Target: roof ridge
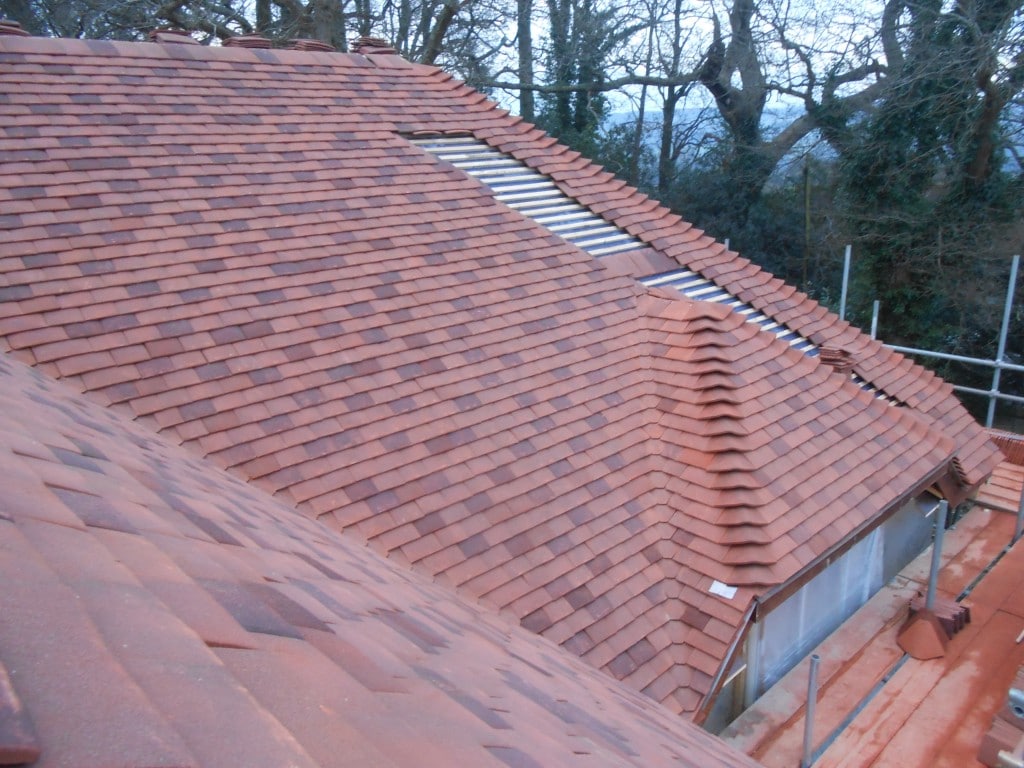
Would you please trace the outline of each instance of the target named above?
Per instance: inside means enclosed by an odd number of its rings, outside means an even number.
[[[160,60],[253,62],[272,65],[314,64],[360,68],[379,68],[395,72],[406,70],[422,75],[436,75],[443,72],[439,67],[411,62],[393,51],[375,51],[371,54],[326,50],[323,46],[300,41],[298,47],[250,47],[243,45],[183,45],[165,32],[158,40],[135,41],[0,35],[0,51],[30,55],[52,54],[71,57],[90,56],[114,57],[128,61]],[[445,72],[445,78],[452,77]]]

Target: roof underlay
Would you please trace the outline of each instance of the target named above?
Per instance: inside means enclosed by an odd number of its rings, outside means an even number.
[[[0,341],[13,357],[133,419],[159,443],[177,443],[248,482],[259,498],[294,508],[483,603],[507,611],[525,625],[678,712],[693,712],[707,691],[752,595],[789,577],[840,541],[844,534],[903,499],[958,454],[970,483],[980,482],[998,455],[946,384],[847,325],[595,166],[440,72],[387,55],[359,55],[0,38],[3,253],[0,258]],[[468,132],[555,181],[565,194],[644,242],[648,248],[597,259],[501,202],[479,182],[402,137],[421,132]],[[676,266],[699,271],[740,299],[816,343],[847,349],[860,376],[908,407],[892,407],[723,307],[643,288],[633,278]],[[731,601],[708,592],[714,580],[742,587]]]

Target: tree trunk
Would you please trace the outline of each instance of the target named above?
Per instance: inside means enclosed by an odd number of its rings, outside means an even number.
[[[964,172],[967,184],[977,189],[988,179],[996,146],[995,137],[999,120],[1005,106],[997,85],[989,81],[983,84],[983,102],[981,111],[972,128],[971,152]]]
[[[636,126],[635,128],[627,172],[629,183],[634,186],[638,186],[640,173],[640,163],[643,146],[643,139],[648,86],[646,82],[641,88]],[[645,54],[645,72],[650,76],[653,65],[654,37],[654,28],[653,24],[647,29],[647,42]]]
[[[531,86],[534,82],[532,27],[532,0],[517,0],[517,15],[518,71],[520,83]],[[519,91],[520,114],[528,122],[535,122],[535,98],[533,90],[524,88]]]
[[[554,83],[562,85],[574,82],[573,61],[573,52],[570,48],[569,35],[570,30],[571,0],[548,0],[551,44],[551,54],[553,69]],[[568,132],[573,124],[572,103],[572,94],[568,91],[559,91],[554,96],[555,134],[559,135]]]
[[[665,96],[659,148],[658,173],[658,190],[663,197],[673,188],[676,173],[675,156],[673,145],[675,114],[678,101],[683,93],[682,89],[670,88]]]
[[[256,7],[256,31],[264,35],[270,28],[272,23],[271,0],[257,0]]]
[[[410,33],[412,25],[412,10],[410,0],[400,0],[398,7],[398,23],[396,31],[396,40],[392,42],[402,55],[410,56],[413,41],[410,40]]]
[[[445,0],[435,21],[427,37],[423,53],[419,62],[433,65],[443,48],[443,42],[446,35],[459,10],[458,0]]]
[[[337,13],[339,6],[336,0],[314,0],[307,9],[307,14],[311,13],[310,34],[312,38],[337,47],[335,39],[338,25]]]
[[[371,0],[355,0],[356,27],[359,36],[364,37],[368,37],[372,35],[374,17],[373,12],[373,8]],[[388,41],[393,43],[395,41]]]

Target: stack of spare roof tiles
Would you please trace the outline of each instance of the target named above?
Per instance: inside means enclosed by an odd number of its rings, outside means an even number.
[[[1024,438],[1020,435],[999,430],[988,430],[993,441],[1000,449],[1008,462],[1020,466],[1024,466]]]
[[[232,37],[226,40],[224,44],[227,47],[235,47],[253,49],[270,49],[272,46],[271,40],[258,34],[249,34],[245,35],[240,35]]]
[[[162,443],[175,443],[247,482],[276,508],[291,507],[508,616],[680,713],[697,712],[757,596],[783,585],[920,490],[936,485],[957,502],[989,474],[999,454],[941,380],[871,339],[639,193],[439,70],[411,64],[378,45],[361,54],[35,39],[0,37],[3,172],[0,178],[0,341],[11,356],[133,420]],[[414,143],[417,136],[468,135],[543,174],[565,195],[638,240],[639,249],[597,258],[498,200],[490,188]],[[888,397],[881,400],[845,373],[796,350],[724,306],[691,301],[674,291],[644,288],[637,279],[684,265],[818,345],[844,350],[857,377]]]
[[[1017,514],[1024,504],[1024,448],[1024,436],[998,430],[990,430],[991,439],[999,448],[1006,458],[994,470],[988,482],[983,485],[976,496],[976,503],[994,510],[998,510],[1012,514]]]

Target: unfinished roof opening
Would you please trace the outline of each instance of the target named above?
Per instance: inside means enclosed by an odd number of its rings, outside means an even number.
[[[564,239],[598,258],[648,247],[645,243],[566,195],[551,178],[470,135],[428,135],[408,137],[410,142],[486,184],[494,193],[496,199],[533,220]],[[816,357],[821,353],[817,345],[790,328],[748,305],[697,272],[683,268],[641,279],[642,284],[653,287],[660,286],[675,288],[690,299],[723,303],[807,356]],[[851,377],[860,387],[891,403],[895,401],[854,373],[852,360],[837,370]]]
[[[411,142],[487,185],[494,191],[496,199],[535,221],[574,245],[597,257],[648,247],[644,243],[566,195],[551,178],[529,167],[520,161],[470,136],[418,136],[410,138]]]
[[[671,287],[691,299],[725,304],[744,317],[746,321],[755,324],[809,357],[821,357],[824,363],[832,365],[839,372],[849,376],[860,387],[888,403],[895,405],[899,402],[865,380],[853,371],[853,361],[846,352],[843,365],[834,365],[835,352],[825,352],[813,342],[787,326],[769,317],[752,306],[742,301],[707,278],[689,269],[681,268],[673,271],[644,278],[639,282],[649,287]]]

